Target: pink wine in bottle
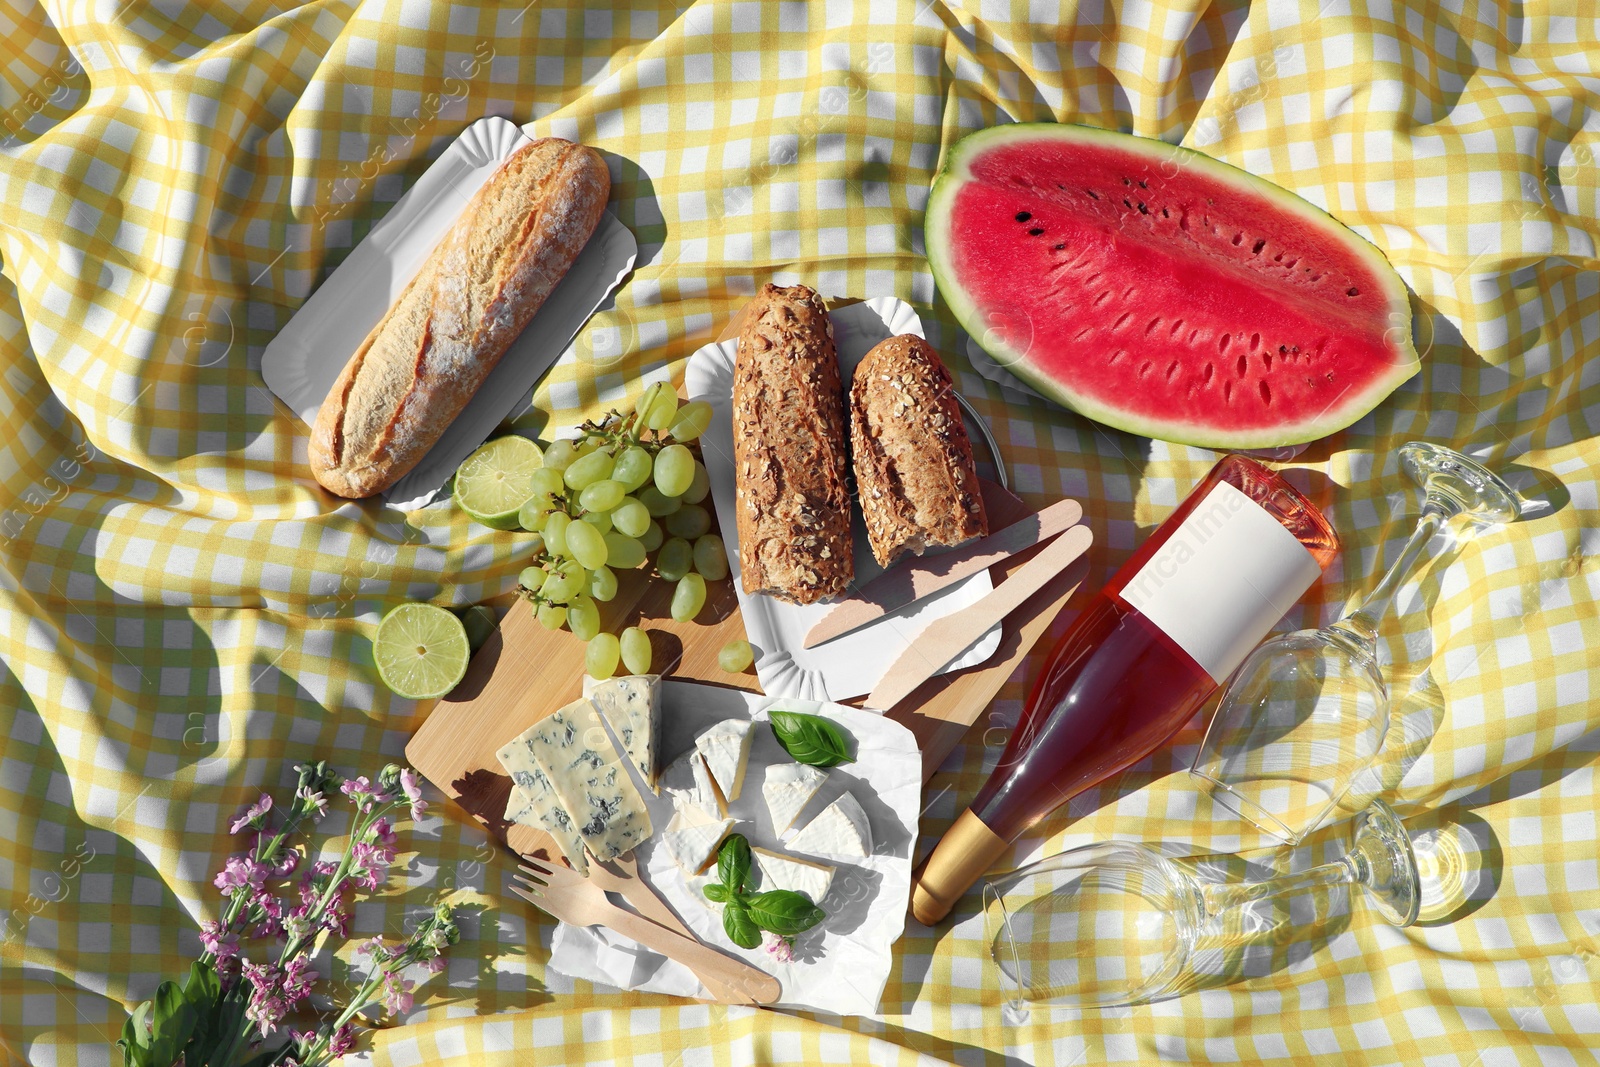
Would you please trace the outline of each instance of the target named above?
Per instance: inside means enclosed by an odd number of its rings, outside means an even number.
[[[936,923],[1022,832],[1082,791],[1122,771],[1169,741],[1328,566],[1338,551],[1337,534],[1319,510],[1275,473],[1243,456],[1227,456],[1094,597],[1049,654],[1000,761],[981,791],[928,858],[913,885],[912,912],[924,924]]]

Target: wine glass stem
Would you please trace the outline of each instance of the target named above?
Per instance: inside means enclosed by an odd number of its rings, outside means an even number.
[[[1247,883],[1207,883],[1202,885],[1201,892],[1208,918],[1214,918],[1227,911],[1239,908],[1256,901],[1294,894],[1314,889],[1351,883],[1359,880],[1360,872],[1350,857],[1346,856],[1336,861],[1318,866],[1296,874],[1283,875],[1262,881]]]
[[[1334,625],[1358,638],[1363,645],[1370,646],[1375,642],[1380,622],[1392,603],[1393,597],[1423,555],[1425,547],[1448,517],[1430,501],[1425,507],[1416,527],[1394,564],[1390,567],[1376,587],[1366,596],[1358,607]]]

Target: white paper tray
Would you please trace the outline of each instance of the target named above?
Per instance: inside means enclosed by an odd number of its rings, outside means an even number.
[[[766,595],[746,595],[741,582],[734,503],[735,482],[732,455],[732,385],[737,339],[704,346],[690,357],[686,372],[686,390],[691,400],[705,400],[713,406],[713,422],[701,438],[703,457],[711,481],[712,497],[748,637],[757,654],[755,670],[766,694],[818,700],[844,700],[870,692],[893,661],[932,622],[972,604],[993,588],[988,571],[981,572],[841,638],[807,650],[801,646],[809,629],[831,609],[832,604],[794,605]],[[920,320],[909,304],[894,298],[876,298],[830,312],[846,391],[856,366],[871,348],[888,337],[906,333],[924,336]],[[883,573],[873,557],[858,507],[853,508],[854,584],[858,586]],[[995,626],[940,673],[980,664],[994,654],[1000,642],[1000,626]]]
[[[531,138],[531,129],[498,117],[486,117],[466,128],[328,277],[265,348],[261,370],[268,387],[309,426],[346,363],[403,290],[473,196],[506,159]],[[548,369],[564,354],[575,334],[633,267],[638,248],[631,232],[606,211],[584,250],[460,415],[418,465],[382,496],[388,505],[406,511],[432,504],[457,468],[515,408]]]

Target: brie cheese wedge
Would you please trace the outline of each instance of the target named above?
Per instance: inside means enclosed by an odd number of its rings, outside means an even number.
[[[735,820],[709,818],[694,805],[687,805],[676,813],[659,839],[659,845],[684,873],[687,878],[704,872],[716,858],[718,848],[735,824]]]
[[[751,850],[761,873],[761,890],[785,889],[803,893],[814,903],[821,904],[835,875],[835,868],[754,846]]]
[[[585,678],[585,693],[604,717],[626,753],[651,789],[659,795],[660,768],[657,753],[661,699],[660,677],[655,675],[617,677],[592,684]]]
[[[741,792],[750,754],[752,722],[748,720],[729,719],[716,724],[699,736],[696,741],[696,748],[704,758],[725,809],[727,803],[737,800]]]
[[[784,763],[768,766],[762,788],[762,794],[772,819],[773,832],[780,835],[790,828],[795,819],[827,779],[827,770],[799,763]]]
[[[869,821],[864,811],[851,793],[844,793],[790,839],[786,845],[794,851],[855,857],[865,857],[872,852],[872,840]]]
[[[681,810],[683,803],[695,805],[709,818],[721,818],[727,815],[726,808],[713,784],[711,775],[700,752],[696,749],[690,749],[675,760],[661,775],[660,786],[673,800],[675,809]]]

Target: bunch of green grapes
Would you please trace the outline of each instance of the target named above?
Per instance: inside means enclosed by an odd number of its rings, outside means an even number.
[[[655,573],[675,584],[670,613],[678,622],[695,618],[707,599],[706,582],[728,576],[728,559],[721,538],[710,532],[711,516],[704,503],[711,487],[706,469],[688,446],[710,426],[711,406],[698,400],[681,406],[670,383],[649,385],[629,415],[614,411],[598,423],[584,422],[576,439],[555,441],[544,453],[543,467],[532,473],[533,495],[523,504],[518,519],[521,528],[539,535],[533,563],[521,573],[519,593],[532,604],[540,623],[551,631],[565,626],[586,643],[586,669],[599,680],[613,675],[620,659],[631,673],[647,673],[650,661],[649,639],[639,628],[630,627],[619,637],[601,632],[598,603],[611,600],[618,590],[617,571],[641,567],[653,552]]]

